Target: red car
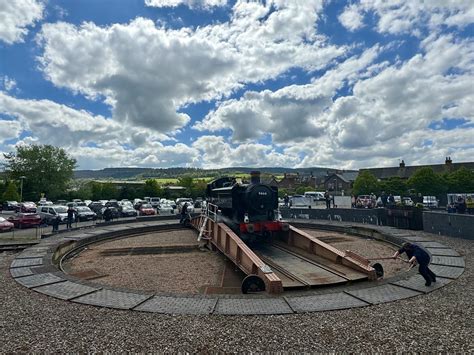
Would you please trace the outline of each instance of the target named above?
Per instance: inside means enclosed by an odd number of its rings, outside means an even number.
[[[38,214],[28,213],[19,213],[17,214],[12,216],[8,218],[9,222],[13,223],[15,228],[19,228],[32,227],[39,226],[42,222],[41,218]]]
[[[12,230],[14,228],[14,224],[5,219],[6,218],[0,217],[0,230],[1,232],[6,231]]]
[[[156,214],[156,210],[149,204],[142,204],[139,209],[139,215],[143,216],[144,215],[154,215]]]

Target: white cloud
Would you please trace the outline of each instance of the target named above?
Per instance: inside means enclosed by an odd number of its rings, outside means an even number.
[[[342,14],[338,18],[342,25],[351,31],[354,31],[362,27],[363,27],[363,15],[360,10],[356,5],[352,4],[353,5],[346,6]]]
[[[22,42],[24,37],[28,32],[27,27],[31,26],[36,22],[42,19],[43,16],[44,6],[43,2],[38,0],[0,0],[0,41],[4,41],[8,44],[12,44],[16,42]]]
[[[427,27],[432,30],[438,29],[442,26],[456,27],[462,28],[474,22],[474,2],[470,0],[453,0],[449,1],[439,0],[422,1],[400,0],[387,1],[373,0],[360,0],[359,2],[345,8],[344,12],[340,15],[339,19],[344,26],[351,30],[356,29],[360,27],[360,14],[369,13],[374,13],[377,17],[377,28],[378,32],[396,34],[409,33],[419,36],[419,27]]]
[[[146,6],[163,8],[161,7],[176,7],[180,5],[184,5],[193,8],[202,8],[206,9],[214,7],[221,7],[227,5],[227,0],[145,0],[145,4]]]
[[[6,76],[0,77],[0,88],[2,88],[6,91],[8,92],[14,90],[17,85],[16,81],[13,79],[5,75]]]
[[[10,139],[14,139],[18,137],[20,134],[22,130],[21,124],[17,121],[11,120],[1,120],[0,118],[0,143]]]
[[[103,99],[113,107],[113,116],[115,120],[148,128],[164,133],[178,129],[186,125],[190,120],[188,116],[177,111],[188,104],[225,97],[248,83],[256,83],[274,78],[293,67],[315,70],[324,68],[335,58],[343,54],[347,49],[329,45],[315,33],[315,24],[322,7],[321,0],[301,2],[269,1],[265,3],[239,1],[234,5],[232,18],[229,23],[210,25],[193,30],[186,28],[175,30],[158,27],[150,20],[139,18],[126,25],[116,24],[106,27],[100,27],[90,23],[85,23],[78,27],[65,23],[45,24],[39,38],[45,49],[40,59],[45,76],[57,86],[85,94],[94,99]]]

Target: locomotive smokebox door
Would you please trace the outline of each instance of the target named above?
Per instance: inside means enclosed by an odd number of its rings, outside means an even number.
[[[265,291],[265,284],[263,280],[259,276],[255,275],[248,275],[243,281],[241,286],[241,290],[243,294],[251,293],[256,292],[261,292]]]

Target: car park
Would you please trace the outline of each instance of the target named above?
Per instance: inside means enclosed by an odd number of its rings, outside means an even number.
[[[157,214],[156,213],[156,210],[150,205],[152,204],[145,203],[140,205],[138,212],[140,216],[153,215]]]
[[[174,209],[172,205],[168,202],[163,202],[160,204],[159,213],[160,215],[173,214],[174,214]]]
[[[414,206],[414,203],[410,197],[403,197],[402,200],[402,205],[409,206]]]
[[[436,196],[423,196],[423,206],[429,208],[438,208],[439,206],[439,202]]]
[[[113,207],[118,209],[120,206],[117,200],[111,199],[113,200],[110,200],[105,203],[105,207]]]
[[[62,205],[66,206],[67,205],[67,201],[65,200],[57,200],[55,204],[58,205]]]
[[[153,208],[157,208],[160,204],[160,198],[158,197],[151,197],[149,202]]]
[[[67,219],[67,210],[68,208],[66,206],[58,205],[45,206],[47,205],[43,206],[39,206],[38,210],[37,212],[43,221],[48,224],[51,224],[54,218],[55,218],[59,215],[61,222],[65,222]]]
[[[87,221],[94,220],[97,218],[97,214],[94,212],[88,207],[82,206],[78,206],[76,209],[76,220],[79,221]]]
[[[15,228],[19,228],[20,229],[28,227],[33,227],[41,225],[42,221],[42,219],[39,214],[33,213],[18,213],[14,215],[9,217],[8,220],[9,222],[13,223]]]
[[[14,228],[14,224],[3,217],[0,217],[0,232],[3,232],[12,230]]]

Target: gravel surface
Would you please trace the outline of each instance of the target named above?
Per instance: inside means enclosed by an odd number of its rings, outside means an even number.
[[[116,352],[120,351],[199,352],[261,352],[265,351],[312,352],[418,352],[474,353],[473,320],[473,305],[474,279],[473,268],[474,242],[465,240],[437,237],[441,242],[451,246],[466,257],[466,271],[459,279],[442,288],[427,295],[381,305],[349,310],[279,316],[176,316],[114,310],[74,304],[48,297],[24,288],[11,279],[8,268],[14,256],[0,255],[0,329],[1,339],[0,352]]]

